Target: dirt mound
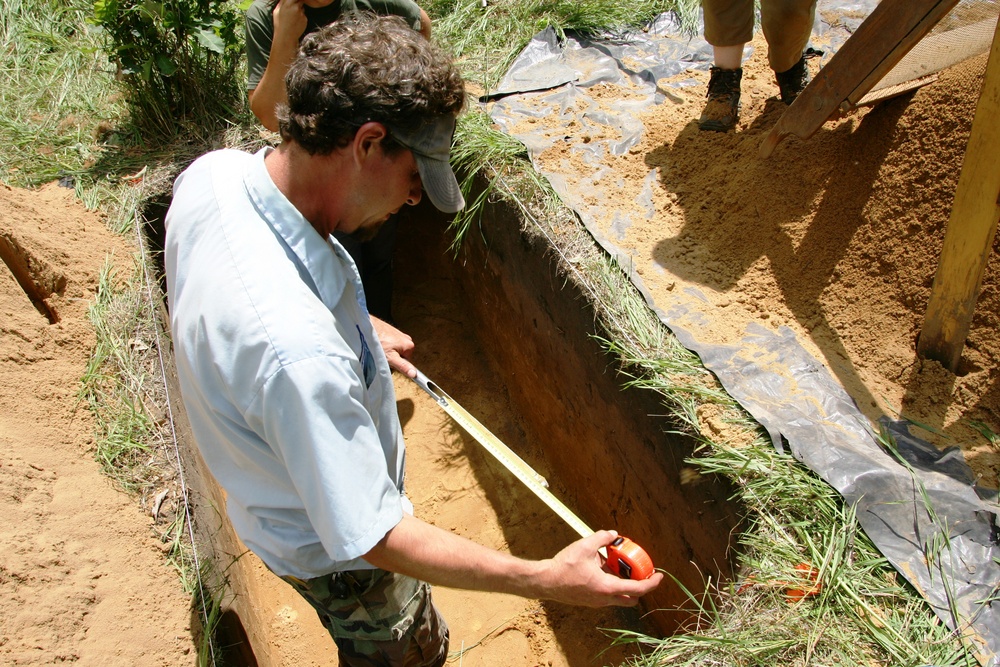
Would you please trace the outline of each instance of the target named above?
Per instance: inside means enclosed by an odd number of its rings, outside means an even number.
[[[940,446],[960,446],[984,485],[997,487],[1000,461],[994,434],[1000,433],[1000,338],[996,335],[1000,313],[1000,270],[996,239],[958,376],[916,355],[915,346],[929,296],[985,70],[985,54],[943,72],[938,81],[907,95],[828,123],[808,141],[787,138],[767,161],[759,157],[758,148],[785,108],[776,98],[778,89],[766,64],[766,45],[758,35],[753,56],[744,65],[742,118],[734,133],[699,132],[696,122],[703,106],[707,72],[694,72],[700,85],[672,88],[666,102],[641,115],[646,132],[641,143],[622,156],[605,156],[599,166],[620,182],[620,208],[635,206],[634,223],[626,230],[615,227],[615,210],[596,222],[606,236],[637,258],[637,269],[658,306],[674,304],[687,286],[697,287],[712,302],[718,315],[704,333],[712,343],[735,342],[748,321],[757,321],[773,329],[787,324],[819,360],[824,360],[869,418],[901,415],[922,427],[913,431]],[[542,168],[559,173],[593,174],[595,166],[585,164],[559,144],[539,157]],[[657,173],[651,196],[655,214],[648,218],[636,207],[651,168]],[[621,88],[589,89],[592,97],[622,98]]]
[[[0,272],[0,456],[0,664],[20,665],[74,662],[84,665],[178,665],[195,663],[187,597],[174,570],[167,565],[151,529],[152,518],[143,516],[134,501],[111,486],[93,459],[92,416],[76,396],[94,344],[94,333],[86,315],[107,256],[125,271],[131,268],[131,248],[108,231],[100,217],[86,211],[70,190],[51,184],[34,193],[0,186],[0,250],[8,267]]]

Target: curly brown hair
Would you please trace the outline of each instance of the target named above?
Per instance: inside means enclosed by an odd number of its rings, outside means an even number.
[[[303,38],[297,57],[286,74],[287,104],[278,106],[277,114],[281,139],[294,141],[311,154],[327,154],[348,144],[359,126],[370,121],[383,122],[405,130],[417,127],[430,118],[447,114],[458,115],[465,100],[464,82],[448,55],[413,30],[400,17],[358,13],[347,16]]]

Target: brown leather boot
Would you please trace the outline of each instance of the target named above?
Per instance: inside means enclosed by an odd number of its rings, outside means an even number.
[[[806,59],[804,55],[797,63],[787,70],[783,72],[777,72],[775,75],[779,88],[781,100],[787,105],[790,105],[804,89],[809,82],[810,78],[809,70],[806,66]]]
[[[707,94],[708,101],[703,111],[698,123],[700,130],[726,132],[735,126],[739,116],[742,72],[742,68],[728,70],[713,66],[710,70],[711,74]]]

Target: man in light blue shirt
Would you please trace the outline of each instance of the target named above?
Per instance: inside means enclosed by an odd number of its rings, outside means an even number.
[[[465,205],[448,161],[455,121],[464,101],[464,84],[450,60],[397,18],[360,17],[339,22],[307,37],[287,75],[288,103],[278,112],[282,144],[254,155],[226,149],[202,156],[178,177],[168,217],[165,255],[172,330],[182,395],[200,452],[227,495],[227,512],[240,538],[271,570],[291,583],[316,609],[338,645],[341,664],[442,665],[447,655],[447,628],[431,602],[428,582],[452,587],[505,592],[584,605],[631,605],[663,579],[659,573],[644,581],[623,580],[602,570],[598,549],[612,542],[616,534],[602,530],[543,561],[528,561],[489,549],[414,518],[403,488],[405,446],[396,408],[390,368],[415,376],[408,357],[414,345],[407,335],[367,315],[360,279],[351,260],[331,233],[371,234],[404,204],[418,204],[424,189],[437,208],[454,213]]]

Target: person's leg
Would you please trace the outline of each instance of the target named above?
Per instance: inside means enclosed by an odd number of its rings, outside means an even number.
[[[754,0],[703,0],[704,28],[704,36],[707,42],[714,47],[727,47],[740,46],[740,51],[737,55],[742,59],[742,46],[752,40],[754,25]],[[732,69],[741,66],[741,61],[723,64],[716,61],[716,65]]]
[[[447,626],[432,602],[429,585],[414,579],[381,570],[362,570],[328,575],[306,581],[284,577],[314,608],[336,643],[341,667],[441,667],[447,658],[449,635]]]
[[[761,0],[761,18],[762,30],[768,45],[768,61],[771,68],[776,74],[782,101],[790,105],[809,82],[809,74],[805,62],[804,52],[811,36],[815,18],[816,0]]]
[[[410,667],[443,665],[448,657],[449,639],[449,630],[443,618],[433,603],[428,586],[428,596],[417,620],[414,624],[411,638],[404,657],[404,664]]]
[[[724,132],[734,127],[738,119],[740,104],[740,90],[742,75],[742,57],[745,44],[752,39],[754,23],[753,0],[704,0],[703,4],[706,41],[713,46],[714,64],[710,71],[710,79],[707,94],[708,100],[699,120],[699,129]]]
[[[722,69],[731,70],[740,69],[742,64],[742,58],[745,44],[741,43],[736,45],[726,46],[713,46],[713,52],[714,66]]]

